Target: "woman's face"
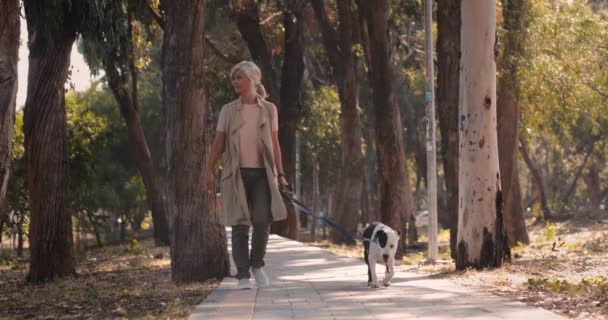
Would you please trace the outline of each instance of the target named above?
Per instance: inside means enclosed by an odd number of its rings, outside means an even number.
[[[235,92],[239,95],[244,95],[250,92],[251,85],[251,81],[245,74],[242,70],[237,70],[232,76],[232,82]]]

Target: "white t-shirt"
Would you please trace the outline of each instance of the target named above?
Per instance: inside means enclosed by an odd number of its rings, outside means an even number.
[[[240,153],[239,155],[240,167],[251,168],[260,168],[264,167],[262,148],[262,142],[257,125],[259,122],[260,113],[262,109],[258,104],[244,104],[240,112],[245,123],[239,130],[239,141]],[[220,112],[216,130],[222,132],[226,131],[226,114],[225,107]],[[271,113],[272,121],[271,127],[273,133],[278,131],[278,114],[276,106],[272,105]]]

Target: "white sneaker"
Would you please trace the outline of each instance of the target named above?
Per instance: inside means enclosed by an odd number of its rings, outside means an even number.
[[[240,289],[251,289],[252,287],[249,278],[245,278],[238,280],[238,282],[237,287]]]
[[[265,288],[270,286],[269,280],[266,274],[263,269],[264,268],[252,268],[253,272],[256,282],[256,286],[259,288]]]

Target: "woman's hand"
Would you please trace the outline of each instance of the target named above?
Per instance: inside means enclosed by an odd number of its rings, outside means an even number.
[[[289,187],[289,183],[288,183],[284,174],[279,174],[278,178],[278,182],[279,182],[281,188],[286,189],[290,188]]]
[[[214,175],[212,171],[207,170],[205,173],[204,180],[204,188],[205,192],[209,193],[213,193],[214,190],[213,189]]]

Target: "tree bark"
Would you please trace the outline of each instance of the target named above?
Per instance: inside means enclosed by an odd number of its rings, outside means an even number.
[[[205,156],[210,150],[213,128],[209,103],[205,92],[203,46],[204,42],[206,5],[204,0],[174,1],[166,0],[162,3],[166,14],[166,23],[163,42],[163,56],[162,60],[165,145],[168,169],[167,191],[171,193],[169,208],[176,211],[169,216],[175,217],[173,228],[171,246],[172,278],[177,284],[212,279],[221,279],[229,273],[229,262],[225,229],[220,224],[218,215],[215,208],[215,195],[205,192],[204,180]]]
[[[17,257],[22,259],[23,255],[24,233],[23,229],[23,225],[25,213],[20,213],[20,218],[18,222],[17,223]]]
[[[295,136],[298,124],[302,117],[302,105],[300,101],[300,95],[302,84],[304,68],[304,62],[303,58],[304,50],[304,29],[305,27],[303,14],[305,1],[300,0],[296,1],[286,1],[286,8],[283,13],[283,25],[285,30],[284,37],[284,52],[281,76],[280,98],[279,109],[280,107],[279,139],[282,152],[283,168],[290,177],[295,177]]]
[[[94,232],[98,248],[102,248],[103,246],[102,240],[101,239],[101,235],[99,231],[99,227],[97,222],[94,216],[91,212],[86,212],[86,216],[87,216],[90,222]]]
[[[534,179],[534,181],[538,188],[539,192],[539,200],[541,204],[541,210],[543,214],[543,220],[548,219],[552,219],[553,215],[547,203],[547,201],[544,183],[539,169],[535,166],[533,161],[531,158],[523,140],[521,137],[519,137],[520,149],[523,158],[531,174]]]
[[[462,270],[468,267],[482,268],[487,267],[501,267],[504,253],[508,248],[504,236],[502,205],[496,124],[496,65],[495,61],[496,31],[496,1],[467,2],[463,1],[461,11],[461,50],[462,54],[460,80],[459,131],[459,199],[458,244],[456,258],[456,269]]]
[[[261,31],[260,24],[258,1],[250,0],[242,0],[236,5],[237,15],[237,26],[242,37],[247,45],[253,60],[258,64],[262,72],[262,82],[266,89],[269,96],[268,100],[280,107],[279,87],[276,79],[276,75],[272,66],[272,56],[270,51]]]
[[[525,0],[503,0],[503,12],[505,35],[502,55],[499,63],[501,68],[497,101],[497,127],[499,143],[499,161],[501,174],[501,189],[503,193],[505,230],[510,244],[529,243],[529,238],[527,233],[523,211],[519,180],[518,159],[517,148],[519,132],[519,104],[520,96],[519,83],[517,75],[519,68],[519,62],[523,54],[523,34],[525,30]]]
[[[577,185],[577,183],[583,172],[584,168],[585,168],[589,158],[592,154],[594,150],[595,139],[592,139],[589,143],[589,149],[586,154],[581,165],[577,169],[574,175],[573,180],[564,196],[562,197],[561,202],[565,210],[566,205],[567,206],[571,196],[573,195]]]
[[[313,212],[318,215],[321,205],[320,193],[319,184],[319,162],[316,155],[311,147],[310,143],[306,143],[305,145],[310,157],[313,172],[312,183],[313,188],[312,192],[313,196]],[[316,218],[310,216],[310,241],[312,242],[316,241],[316,226],[317,222]]]
[[[10,170],[12,144],[15,118],[16,98],[18,83],[18,56],[20,29],[20,0],[3,0],[0,4],[0,221],[7,210],[1,210],[5,206]]]
[[[170,233],[166,210],[167,208],[160,184],[156,177],[153,161],[151,156],[135,102],[136,96],[130,96],[126,88],[126,78],[122,77],[114,66],[106,66],[105,68],[108,84],[116,100],[127,126],[129,142],[133,147],[136,165],[142,177],[146,192],[146,198],[153,217],[154,235],[156,245],[170,245]]]
[[[394,86],[393,68],[390,63],[388,41],[388,18],[389,0],[379,0],[377,1],[359,1],[359,8],[363,11],[369,35],[369,44],[370,62],[369,71],[370,81],[373,92],[374,112],[376,123],[376,148],[378,163],[378,188],[379,212],[381,221],[395,230],[401,230],[403,215],[407,216],[409,208],[406,197],[411,195],[408,173],[406,170],[401,117],[396,101]],[[403,252],[403,248],[401,240],[397,253],[397,259],[401,259]]]
[[[296,174],[295,165],[295,138],[297,127],[302,117],[302,106],[300,99],[304,69],[303,55],[304,51],[304,30],[305,26],[304,11],[306,1],[298,0],[296,1],[287,1],[283,12],[284,40],[284,52],[281,76],[280,99],[278,103],[280,117],[279,128],[279,140],[282,153],[283,168],[287,175],[295,179]],[[298,230],[297,219],[295,210],[291,204],[285,203],[288,210],[288,219],[273,223],[272,232],[291,239],[298,239]]]
[[[600,184],[600,179],[599,172],[600,174],[599,162],[594,159],[588,167],[587,176],[585,180],[587,186],[587,190],[589,198],[590,208],[595,215],[599,214],[600,206],[602,198]]]
[[[437,104],[439,124],[441,136],[441,147],[446,189],[446,197],[448,222],[446,226],[450,229],[450,247],[453,259],[455,258],[458,228],[458,113],[459,94],[461,39],[460,40],[461,14],[461,0],[438,0],[437,9],[437,65],[438,73]]]
[[[49,280],[75,273],[75,261],[73,253],[71,214],[69,208],[69,187],[67,138],[64,86],[67,78],[72,46],[76,38],[76,33],[66,28],[60,29],[56,34],[52,34],[52,46],[42,46],[41,34],[43,26],[32,21],[26,10],[26,16],[28,20],[29,42],[29,67],[27,96],[24,115],[25,155],[31,219],[29,236],[31,257],[27,280],[33,283]]]
[[[304,20],[303,15],[306,2],[301,0],[295,1],[288,1],[283,11],[283,21],[285,30],[284,39],[284,56],[280,90],[272,64],[272,56],[261,30],[259,14],[259,2],[252,0],[243,0],[238,2],[236,6],[237,16],[237,26],[242,37],[246,42],[253,59],[259,66],[262,71],[262,81],[270,96],[268,100],[276,104],[278,108],[280,119],[279,141],[281,146],[284,171],[291,177],[295,177],[295,133],[302,114],[301,104],[299,100],[304,68],[303,55],[304,47]],[[270,232],[293,239],[298,239],[297,215],[292,205],[286,202],[287,214],[287,219],[273,224]]]
[[[329,58],[334,77],[336,81],[341,108],[340,120],[341,132],[340,172],[336,186],[336,196],[330,216],[332,220],[352,233],[356,233],[358,224],[364,173],[364,160],[361,145],[362,134],[358,102],[358,95],[359,89],[356,74],[355,58],[352,51],[353,43],[353,23],[352,0],[337,0],[339,24],[337,32],[329,23],[323,1],[315,0],[312,3],[321,28],[324,46]],[[354,240],[332,229],[330,233],[330,240],[334,243],[341,243],[354,244]]]

